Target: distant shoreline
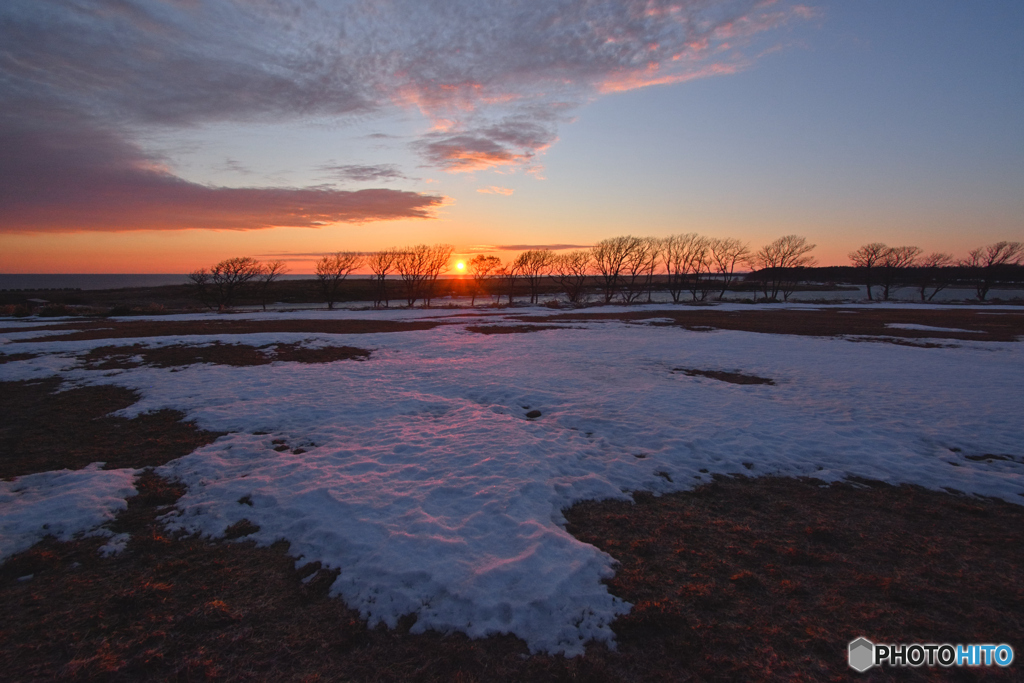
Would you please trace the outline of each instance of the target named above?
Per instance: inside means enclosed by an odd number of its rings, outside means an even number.
[[[100,290],[153,287],[188,284],[188,274],[0,274],[0,291],[27,290],[37,291],[44,290]],[[315,279],[315,274],[286,274],[278,279],[285,280],[302,280]],[[368,274],[352,274],[353,279],[364,279],[371,276]]]
[[[0,290],[28,290],[61,289],[98,290],[140,287],[154,287],[166,285],[186,285],[188,276],[184,274],[0,274]]]

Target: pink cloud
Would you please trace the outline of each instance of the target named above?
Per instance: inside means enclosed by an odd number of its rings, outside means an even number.
[[[430,134],[417,143],[418,151],[430,162],[451,172],[470,172],[496,167],[516,165],[529,165],[537,155],[546,150],[557,139],[552,127],[521,117],[506,119],[494,124],[477,127],[466,130],[449,132],[439,131]]]
[[[63,120],[0,130],[0,145],[5,151],[0,160],[0,233],[203,229],[248,230],[276,227],[319,227],[333,223],[433,217],[432,211],[444,203],[445,197],[388,189],[346,191],[318,188],[233,188],[202,185],[178,178],[113,133]]]
[[[476,190],[478,193],[493,194],[497,194],[501,195],[510,196],[514,193],[513,189],[496,186],[490,186],[485,188],[479,188]]]
[[[627,91],[657,85],[665,85],[683,82],[699,78],[734,74],[741,70],[743,66],[736,64],[712,64],[701,69],[689,72],[677,73],[663,73],[656,65],[643,71],[636,71],[613,75],[600,85],[598,89],[601,94]]]

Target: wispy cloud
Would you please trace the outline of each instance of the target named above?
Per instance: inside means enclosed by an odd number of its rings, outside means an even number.
[[[397,166],[393,164],[361,165],[329,165],[320,166],[318,170],[326,173],[333,178],[344,181],[370,182],[398,180],[408,178],[399,171]]]
[[[466,124],[469,115],[521,105],[550,118],[553,108],[582,101],[612,84],[633,83],[632,87],[718,72],[749,63],[743,51],[751,38],[792,21],[815,17],[815,9],[783,0],[554,0],[542,3],[509,3],[504,0],[448,0],[443,3],[401,0],[386,3],[297,0],[170,2],[163,0],[78,0],[63,6],[48,2],[4,2],[0,8],[0,31],[5,53],[0,70],[25,94],[122,120],[184,124],[284,116],[370,114],[391,103],[416,105],[436,119]]]
[[[253,170],[245,166],[235,159],[229,157],[225,159],[221,166],[221,170],[227,171],[243,175],[250,175],[255,174]]]
[[[587,249],[593,245],[565,244],[520,244],[518,245],[499,245],[494,247],[495,250],[508,251],[543,250],[552,250]]]
[[[539,250],[549,250],[554,251],[576,249],[587,249],[592,245],[566,244],[521,244],[519,245],[473,245],[460,252],[466,254],[487,253],[497,251],[516,251]]]
[[[497,186],[491,186],[484,188],[479,188],[475,191],[479,193],[490,194],[496,194],[510,196],[514,193],[514,189]]]
[[[446,170],[457,172],[471,172],[488,168],[513,165],[526,165],[556,141],[556,134],[552,127],[520,117],[507,119],[490,125],[430,133],[413,145],[427,161]]]

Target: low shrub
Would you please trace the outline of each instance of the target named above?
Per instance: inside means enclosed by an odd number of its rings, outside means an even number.
[[[29,309],[23,305],[16,305],[12,304],[8,305],[0,306],[0,316],[11,317],[26,317],[30,315]]]
[[[131,307],[125,304],[117,304],[104,313],[109,317],[131,316],[152,315],[161,315],[167,312],[164,305],[155,303],[151,303],[144,306],[137,306]]]
[[[63,304],[48,304],[39,310],[38,315],[42,317],[58,317],[74,315],[74,311]]]

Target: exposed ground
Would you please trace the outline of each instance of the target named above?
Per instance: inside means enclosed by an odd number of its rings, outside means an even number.
[[[684,309],[609,313],[583,311],[544,317],[547,322],[577,322],[601,320],[614,320],[639,323],[648,320],[645,324],[678,326],[696,331],[724,329],[773,334],[787,334],[816,336],[889,337],[910,340],[933,338],[984,341],[1015,341],[1024,335],[1024,313],[953,308],[946,309],[874,308],[777,309],[731,311],[714,308],[689,307]],[[911,324],[939,328],[961,329],[965,332],[887,327],[891,324]],[[534,317],[522,316],[524,322],[536,321]]]
[[[515,308],[506,311],[517,323],[467,325],[468,330],[484,334],[524,333],[555,329],[558,325],[544,324],[613,320],[642,324],[676,326],[695,331],[723,329],[763,333],[820,336],[843,336],[855,341],[880,338],[911,341],[934,339],[956,339],[976,341],[1015,341],[1024,336],[1024,313],[1014,311],[958,308],[926,309],[864,307],[805,309],[721,310],[715,307],[687,307],[679,309],[661,308],[655,312],[645,311],[608,313],[589,309],[538,317],[516,313]],[[309,333],[342,334],[383,333],[433,329],[447,321],[421,320],[399,321],[345,319],[307,319],[255,320],[227,316],[214,320],[190,321],[114,319],[61,321],[51,325],[13,326],[4,328],[5,333],[44,331],[48,335],[22,341],[66,341],[153,337],[192,334]],[[453,313],[452,319],[480,318],[485,324],[489,314]],[[963,330],[911,329],[888,326],[894,324],[907,324]]]
[[[100,321],[79,320],[27,327],[4,327],[4,333],[43,331],[51,334],[22,341],[68,341],[171,336],[193,334],[224,335],[229,334],[273,333],[294,333],[355,334],[399,332],[432,329],[441,323],[430,321],[383,321],[340,319],[297,320],[293,319],[271,320],[256,320],[228,317],[224,319],[206,320],[201,322],[156,320],[152,319],[136,320],[118,320],[108,319]]]
[[[761,384],[774,385],[775,383],[773,379],[733,372],[701,370],[692,368],[675,368],[672,372],[681,372],[688,376],[700,376],[730,383],[744,385]]]
[[[726,477],[690,492],[661,496],[637,493],[634,504],[618,501],[580,503],[565,512],[571,534],[606,551],[622,562],[608,589],[635,606],[615,623],[618,651],[591,645],[584,657],[530,656],[521,640],[508,636],[473,641],[460,634],[410,635],[408,621],[397,630],[371,629],[340,601],[326,596],[334,575],[311,565],[298,572],[284,542],[263,549],[243,540],[254,528],[236,524],[233,542],[169,536],[155,519],[182,494],[181,487],[146,471],[137,482],[139,492],[111,529],[132,534],[126,552],[105,559],[96,552],[104,538],[62,543],[48,539],[0,566],[0,680],[425,680],[452,681],[848,680],[845,644],[862,634],[878,642],[1010,643],[1020,658],[1024,645],[1024,507],[993,500],[861,481],[824,485],[816,480]],[[156,467],[215,439],[170,410],[129,419],[108,416],[136,401],[135,393],[114,387],[81,387],[55,393],[60,381],[0,383],[0,476],[7,477],[104,460],[108,467]],[[826,311],[746,313],[741,316],[699,309],[655,314],[678,325],[793,334],[848,335],[905,339],[957,338],[955,333],[885,327],[894,322],[973,330],[959,339],[1008,342],[1024,334],[1024,314],[980,315],[972,311]],[[44,339],[106,339],[204,333],[394,331],[432,328],[437,322],[352,324],[358,321],[216,321],[201,324],[105,321],[76,335]],[[320,351],[280,345],[272,349],[220,343],[202,347],[102,347],[83,360],[101,368],[140,362],[165,367],[196,362],[263,363],[286,355]],[[874,669],[862,680],[1022,680],[1019,661],[1008,669]],[[771,380],[745,375],[683,368],[679,371],[731,382]],[[550,318],[561,323],[603,315],[586,313]],[[359,348],[321,352],[362,359]],[[653,317],[649,314],[604,316],[634,321]]]
[[[106,346],[94,348],[84,356],[84,363],[91,369],[131,368],[146,365],[157,367],[177,367],[200,363],[210,363],[237,366],[265,365],[277,361],[309,363],[322,363],[340,360],[364,360],[370,356],[371,351],[349,346],[332,346],[309,348],[294,344],[276,344],[259,347],[241,344],[225,344],[216,342],[205,346],[182,344],[159,347],[149,347],[139,344],[128,346]]]
[[[182,421],[183,415],[179,411],[165,410],[140,415],[132,419],[109,415],[135,403],[139,396],[130,390],[113,386],[91,386],[59,391],[61,379],[49,379],[35,382],[0,382],[0,478],[6,479],[22,475],[59,469],[79,469],[93,462],[105,462],[106,469],[158,466],[189,453],[217,438],[221,434],[199,430],[194,424]]]

